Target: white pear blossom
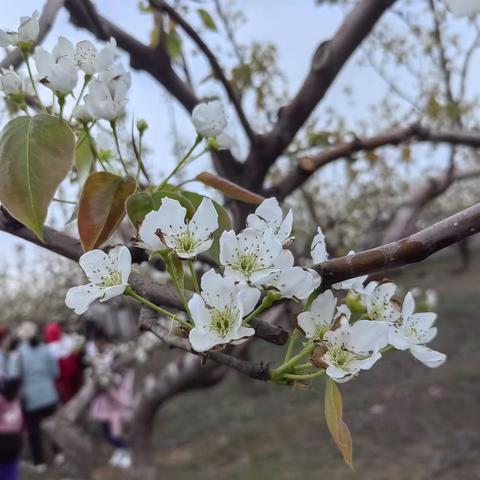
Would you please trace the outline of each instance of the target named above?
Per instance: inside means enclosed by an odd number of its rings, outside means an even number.
[[[31,44],[37,39],[39,32],[39,15],[38,11],[34,11],[31,17],[25,16],[20,18],[20,24],[18,32],[0,30],[0,47],[15,46],[22,46]]]
[[[400,317],[401,313],[399,304],[392,299],[396,289],[396,285],[392,282],[387,281],[377,284],[371,281],[366,287],[365,292],[362,296],[368,315],[371,320],[377,320],[391,323],[397,321]]]
[[[131,257],[130,252],[126,246],[116,246],[107,254],[101,250],[92,250],[82,255],[79,261],[80,266],[86,275],[90,283],[69,289],[66,295],[65,303],[68,308],[72,309],[78,314],[83,314],[95,300],[99,299],[101,303],[123,293],[128,285],[128,280],[131,270]]]
[[[92,80],[89,84],[88,89],[88,95],[85,96],[84,100],[88,110],[93,117],[99,119],[103,119],[111,121],[116,119],[123,114],[127,101],[127,94],[131,84],[131,78],[130,73],[127,73],[122,66],[118,64],[99,74],[97,79]]]
[[[185,221],[187,210],[176,200],[167,197],[163,199],[159,210],[151,212],[144,219],[140,232],[141,240],[152,250],[158,250],[161,246],[162,242],[167,246],[175,251],[178,257],[186,259],[193,258],[199,254],[208,250],[213,242],[213,235],[218,227],[218,215],[211,199],[204,198],[190,221]],[[160,237],[158,242],[153,238],[155,233]]]
[[[254,335],[254,329],[242,325],[243,318],[253,311],[260,298],[260,293],[257,289],[243,285],[236,284],[233,278],[223,277],[212,269],[202,275],[201,284],[201,295],[195,293],[188,303],[195,325],[189,333],[189,340],[192,346],[196,351],[203,352],[208,350],[217,345],[229,343],[229,342]]]
[[[361,276],[345,280],[341,282],[336,283],[331,286],[335,289],[344,290],[351,290],[357,294],[365,294],[366,292],[364,284],[368,277],[368,275]],[[352,250],[348,252],[347,257],[354,255],[355,251]]]
[[[456,15],[461,16],[470,16],[480,12],[480,0],[446,0],[446,4],[449,9]]]
[[[311,255],[314,265],[321,263],[327,260],[329,256],[326,249],[325,236],[321,228],[317,226],[317,233],[314,237],[311,244]]]
[[[236,139],[229,131],[225,130],[223,132],[216,137],[216,148],[219,150],[227,150],[233,148],[236,144]]]
[[[269,276],[269,278],[265,280],[264,286],[268,288],[273,288],[277,290],[283,298],[291,298],[299,300],[306,300],[312,292],[320,286],[321,279],[318,273],[311,269],[308,269],[297,266],[292,266],[278,271]],[[277,267],[279,266],[277,262]]]
[[[12,68],[8,70],[2,69],[2,74],[0,78],[0,90],[4,92],[7,95],[14,95],[19,94],[23,92],[23,82],[20,76]]]
[[[327,375],[337,382],[342,383],[351,379],[362,370],[368,370],[382,357],[378,350],[386,344],[385,331],[381,322],[377,322],[361,320],[352,325],[349,324],[346,318],[341,318],[339,327],[334,330],[330,330],[325,333],[323,339],[323,344],[325,351],[321,359],[325,366]]]
[[[208,138],[209,137],[216,137],[223,133],[227,125],[227,120],[222,103],[218,100],[214,100],[208,102],[200,103],[193,109],[191,118],[198,135]]]
[[[271,198],[264,200],[257,208],[254,214],[249,214],[247,218],[247,226],[262,232],[270,228],[282,245],[289,241],[291,237],[293,218],[293,213],[291,209],[283,219],[283,213],[276,198]]]
[[[413,356],[428,367],[435,368],[443,364],[446,359],[446,355],[442,353],[432,350],[424,345],[432,340],[437,335],[437,329],[433,325],[437,317],[436,313],[430,312],[424,312],[414,313],[415,307],[415,303],[412,293],[408,292],[404,300],[401,317],[396,323],[389,326],[389,343],[396,348],[400,350],[404,350],[409,349]]]
[[[79,104],[73,108],[72,114],[73,118],[74,118],[80,122],[85,123],[89,122],[93,119],[85,105]]]
[[[76,65],[87,75],[92,75],[98,72],[102,72],[110,68],[114,63],[116,55],[116,41],[112,37],[105,47],[99,51],[89,40],[82,41],[76,44],[74,57]]]
[[[72,91],[76,86],[78,79],[78,72],[74,62],[74,50],[73,45],[69,40],[64,37],[59,37],[58,41],[51,53],[40,46],[35,49],[34,56],[36,67],[42,82],[49,88],[58,93],[64,95]]]
[[[282,249],[282,245],[270,229],[260,232],[253,228],[246,228],[237,235],[233,230],[223,232],[220,238],[220,263],[225,266],[224,276],[232,277],[238,281],[245,281],[257,286],[262,285],[273,278],[274,274],[278,273],[285,264],[292,264],[291,260],[286,257],[292,256],[291,252]]]
[[[331,290],[327,290],[322,293],[312,302],[310,310],[300,313],[297,318],[299,327],[304,331],[307,338],[321,340],[326,332],[330,330],[334,321],[334,316],[337,299],[333,294]]]

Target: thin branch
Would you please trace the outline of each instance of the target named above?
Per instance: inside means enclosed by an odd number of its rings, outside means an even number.
[[[36,40],[35,44],[40,44],[44,39],[52,27],[59,11],[63,5],[64,0],[48,0],[43,9],[39,19],[39,34]],[[15,69],[19,67],[23,62],[23,57],[19,48],[17,48],[7,53],[7,54],[0,64],[0,68],[8,69],[11,65]]]
[[[290,143],[296,134],[322,99],[336,78],[338,74],[357,48],[370,32],[386,10],[392,6],[395,0],[361,0],[353,7],[332,39],[320,45],[314,55],[310,71],[299,90],[291,102],[280,110],[276,124],[270,132],[257,140],[257,144],[249,154],[245,171],[247,184],[249,188],[260,190],[268,169]]]
[[[250,141],[253,142],[255,138],[255,133],[252,129],[244,112],[241,103],[234,90],[231,84],[226,77],[225,74],[216,57],[210,49],[189,23],[173,8],[167,3],[162,0],[150,0],[150,4],[156,8],[167,13],[173,21],[180,25],[185,32],[199,48],[207,58],[214,73],[217,79],[221,82],[225,89],[230,100],[234,106],[240,121]]]
[[[78,261],[83,252],[80,241],[50,227],[46,226],[44,230],[44,242],[40,241],[33,232],[11,217],[4,208],[0,206],[0,231],[4,231],[42,247],[74,261]],[[130,284],[136,292],[156,304],[176,309],[183,310],[183,305],[177,296],[175,288],[171,285],[160,285],[132,271],[129,280]],[[250,323],[255,330],[255,336],[268,342],[280,345],[284,344],[288,338],[288,333],[281,327],[257,318]],[[192,293],[186,291],[187,297]]]
[[[220,351],[210,351],[205,354],[197,352],[191,348],[191,346],[187,339],[176,336],[170,333],[169,329],[162,325],[154,311],[142,306],[139,317],[139,329],[151,332],[164,343],[172,347],[197,355],[206,359],[211,359],[220,364],[236,370],[252,378],[267,381],[269,370],[268,365],[261,363],[255,363],[247,361]]]
[[[281,199],[285,198],[304,183],[315,171],[336,160],[343,158],[347,158],[356,152],[373,150],[388,145],[396,145],[408,141],[414,141],[437,143],[448,143],[452,145],[463,145],[476,148],[480,148],[480,133],[451,130],[442,130],[436,131],[418,124],[413,124],[407,127],[400,128],[381,133],[373,137],[357,138],[351,141],[333,146],[324,150],[317,155],[304,157],[299,160],[297,166],[286,174],[275,184],[265,192],[266,196],[275,196]]]
[[[405,265],[422,261],[434,253],[480,232],[480,202],[472,206],[403,239],[384,245],[351,255],[328,260],[314,267],[320,274],[324,280],[330,284],[363,275],[380,272],[388,269],[401,267]]]

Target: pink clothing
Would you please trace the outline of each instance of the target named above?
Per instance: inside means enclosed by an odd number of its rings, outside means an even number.
[[[0,397],[0,433],[17,433],[21,432],[23,425],[23,419],[21,406],[18,398],[11,401],[6,400],[1,394]]]
[[[132,410],[131,406],[133,397],[134,375],[134,371],[131,369],[125,372],[118,386],[112,387],[97,396],[92,403],[90,412],[93,419],[100,422],[108,422],[113,436],[118,437],[122,436],[123,425],[130,420]]]

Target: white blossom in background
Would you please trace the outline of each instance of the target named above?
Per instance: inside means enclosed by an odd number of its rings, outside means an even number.
[[[430,312],[424,312],[414,313],[415,308],[415,304],[412,293],[408,292],[403,302],[401,317],[396,323],[389,326],[389,343],[396,348],[400,350],[404,350],[409,349],[413,356],[428,367],[435,368],[443,364],[446,359],[446,355],[426,347],[425,344],[431,341],[437,335],[437,329],[433,325],[437,317],[436,313]]]
[[[162,200],[161,209],[149,213],[145,218],[139,233],[144,244],[154,251],[162,247],[162,243],[173,250],[179,258],[188,259],[196,257],[200,253],[207,251],[213,243],[213,235],[218,227],[218,215],[211,199],[204,198],[192,218],[186,222],[187,210],[176,200],[167,197]],[[159,238],[158,243],[153,237],[158,234]]]
[[[204,352],[217,345],[225,344],[235,340],[254,335],[254,329],[242,325],[243,318],[253,311],[260,298],[260,293],[257,289],[243,285],[236,284],[234,279],[222,276],[211,269],[202,276],[201,283],[201,295],[195,293],[188,304],[195,326],[189,333],[189,340],[193,349],[199,352]]]
[[[74,58],[77,67],[83,71],[86,75],[90,75],[107,70],[113,65],[116,57],[116,41],[112,37],[105,47],[99,51],[90,41],[86,40],[76,44]]]
[[[237,235],[233,230],[223,232],[220,238],[220,263],[225,266],[224,274],[228,277],[231,277],[238,281],[245,281],[257,286],[264,284],[266,281],[272,278],[272,274],[278,273],[283,265],[290,261],[285,258],[289,256],[293,257],[291,252],[282,249],[282,245],[278,240],[273,231],[269,229],[262,232],[252,228],[246,228]]]
[[[2,74],[0,77],[0,90],[7,95],[15,95],[23,93],[23,82],[21,77],[11,68],[7,70],[2,69]]]
[[[55,92],[64,95],[72,91],[76,86],[78,79],[78,71],[74,61],[74,51],[73,44],[67,39],[61,36],[51,53],[40,46],[35,49],[34,56],[36,67],[42,83]]]
[[[321,228],[317,226],[317,233],[314,237],[312,241],[310,253],[313,261],[313,264],[316,265],[323,262],[327,260],[329,256],[326,249],[325,236]]]
[[[128,285],[128,280],[131,270],[131,257],[129,249],[124,246],[116,246],[108,254],[98,249],[87,252],[80,257],[79,264],[87,277],[90,283],[69,289],[66,295],[65,303],[68,308],[72,309],[78,314],[83,314],[96,299],[100,300],[100,302],[104,302],[114,297],[122,294]]]
[[[470,16],[480,12],[480,0],[445,0],[447,6],[455,15],[462,16]]]
[[[399,304],[392,299],[396,289],[396,285],[392,282],[384,282],[377,284],[371,281],[366,287],[365,292],[362,296],[368,315],[371,320],[375,320],[389,322],[394,322],[398,320],[401,314]]]
[[[247,215],[247,226],[262,232],[268,229],[272,230],[279,241],[283,245],[288,242],[291,238],[293,219],[293,213],[291,209],[283,219],[283,213],[276,198],[272,197],[265,200],[256,208],[255,213]]]
[[[123,114],[127,101],[127,94],[131,84],[131,77],[120,64],[115,64],[107,70],[98,74],[98,78],[89,82],[88,89],[88,93],[84,98],[86,106],[89,112],[94,118],[107,120],[111,121],[115,120]]]
[[[38,37],[40,28],[39,25],[39,15],[38,11],[34,11],[31,17],[25,16],[20,18],[20,23],[18,31],[8,31],[0,30],[0,47],[17,46],[29,45],[35,41]]]
[[[384,327],[381,322],[366,321],[362,320],[350,325],[346,318],[341,318],[339,327],[334,330],[327,331],[324,335],[322,344],[326,351],[320,359],[325,365],[327,375],[337,382],[342,383],[351,379],[362,370],[369,370],[381,357],[379,351],[386,343]]]
[[[227,126],[227,120],[223,105],[219,100],[214,100],[208,102],[200,103],[193,109],[191,119],[198,135],[206,138],[211,137],[217,137],[223,133]]]

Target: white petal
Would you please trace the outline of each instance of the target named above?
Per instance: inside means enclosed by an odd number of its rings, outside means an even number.
[[[414,357],[428,367],[433,368],[439,367],[441,365],[446,361],[446,355],[440,352],[431,349],[423,345],[414,345],[409,349]]]
[[[302,267],[292,267],[280,272],[275,281],[270,284],[277,289],[284,298],[295,298],[301,300],[305,299],[319,286],[320,278],[316,272],[301,268]]]
[[[323,262],[328,259],[328,255],[325,242],[325,237],[320,227],[317,227],[317,233],[314,237],[312,241],[311,248],[311,255],[313,262],[315,265]]]
[[[294,263],[294,258],[293,254],[290,250],[284,249],[283,249],[275,259],[273,265],[275,267],[279,269],[287,269],[293,267]]]
[[[350,334],[348,343],[351,350],[357,353],[377,352],[388,345],[388,327],[384,322],[368,320],[360,320],[353,324],[350,329]]]
[[[188,229],[195,237],[195,238],[204,240],[212,236],[218,227],[218,214],[211,200],[207,198],[204,198],[189,223]]]
[[[167,197],[163,199],[159,211],[160,215],[158,217],[158,227],[165,236],[173,236],[178,235],[186,231],[185,217],[187,212],[185,208],[176,200]],[[174,245],[168,245],[171,247]]]
[[[124,284],[120,285],[116,285],[103,289],[103,295],[101,299],[100,298],[100,302],[105,302],[117,296],[122,295],[128,285],[129,284]]]
[[[355,360],[351,361],[349,366],[354,370],[368,370],[381,358],[381,354],[380,353],[376,353],[364,359],[359,360]]]
[[[255,214],[259,217],[275,231],[278,227],[279,228],[283,217],[283,213],[276,198],[272,197],[265,200],[259,205],[255,211]]]
[[[406,318],[414,312],[415,308],[415,304],[413,296],[411,292],[409,291],[406,295],[403,302],[402,309],[402,314],[403,318]]]
[[[316,336],[317,317],[310,311],[306,311],[299,314],[297,318],[297,322],[299,327],[304,331],[307,338],[312,338]]]
[[[393,325],[388,325],[388,343],[394,347],[398,350],[405,350],[410,347],[412,343],[412,339],[406,336],[403,330],[404,329],[400,329]]]
[[[290,237],[292,231],[293,221],[293,211],[290,209],[289,211],[282,222],[279,228],[277,233],[277,237],[282,244],[286,242]]]
[[[89,306],[97,299],[103,297],[103,290],[93,284],[84,285],[75,287],[69,289],[66,294],[65,303],[67,307],[74,310],[76,314],[82,314],[87,311]]]
[[[208,310],[205,305],[205,303],[201,296],[195,293],[189,301],[188,305],[194,321],[196,329],[201,333],[206,332],[206,328],[210,321],[210,314]]]
[[[117,265],[122,277],[122,281],[125,285],[128,281],[131,271],[131,266],[132,260],[131,255],[129,249],[125,246],[121,246],[119,247],[114,247],[109,253],[112,258],[117,258]]]
[[[338,382],[341,379],[345,378],[349,373],[342,369],[338,367],[331,365],[327,367],[326,372],[327,375],[334,380]]]
[[[222,339],[218,336],[210,333],[204,333],[200,331],[197,327],[195,327],[189,331],[189,341],[193,349],[198,352],[203,352],[207,351],[217,345],[222,343]]]
[[[385,283],[378,284],[372,294],[372,302],[376,305],[381,305],[387,302],[392,298],[394,294],[396,289],[396,285],[392,282],[383,282]]]
[[[80,257],[79,264],[82,269],[89,280],[94,283],[100,283],[103,277],[110,275],[111,261],[110,257],[103,250],[95,249],[87,252]]]
[[[260,298],[260,291],[255,288],[248,287],[239,291],[237,297],[237,302],[240,307],[242,311],[243,316],[245,316],[252,312],[257,304]]]
[[[218,275],[213,268],[209,270],[202,276],[201,281],[202,296],[206,303],[211,307],[222,309],[236,302],[236,298],[238,290],[232,278],[226,278],[219,274]]]
[[[192,122],[198,134],[204,137],[215,137],[223,132],[227,125],[227,121],[222,103],[217,100],[209,102],[201,103],[194,108],[192,112]]]
[[[219,260],[222,265],[226,265],[230,264],[235,261],[237,255],[238,249],[238,242],[237,237],[234,231],[230,230],[231,231],[225,231],[221,234],[220,239],[220,251]]]
[[[235,333],[235,338],[238,339],[252,336],[255,334],[255,330],[253,328],[240,326]]]
[[[161,241],[156,232],[159,228],[159,224],[160,218],[162,214],[158,211],[155,210],[148,213],[145,217],[139,230],[139,234],[141,239],[147,248],[152,251],[157,251],[164,247],[163,243]]]
[[[18,35],[16,32],[12,32],[1,30],[0,31],[0,47],[5,48],[9,46],[12,46],[17,45],[18,41]]]
[[[36,10],[32,15],[32,17],[21,17],[21,24],[18,31],[18,42],[29,42],[34,41],[38,37],[39,31],[39,20],[38,22],[39,14]]]
[[[331,290],[327,290],[322,293],[313,301],[311,306],[311,310],[315,316],[317,316],[319,320],[322,324],[326,324],[330,325],[333,319],[335,309],[337,301]]]

